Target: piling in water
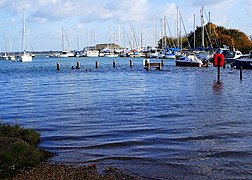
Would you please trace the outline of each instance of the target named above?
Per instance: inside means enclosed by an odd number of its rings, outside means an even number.
[[[133,61],[131,59],[130,61],[130,67],[134,66],[133,65]]]
[[[217,79],[217,83],[220,83],[220,67],[221,59],[222,58],[218,57],[218,72]]]
[[[117,61],[113,60],[113,67],[116,67],[116,62]]]
[[[159,63],[159,65],[158,69],[161,70],[162,70],[162,67],[163,63],[161,63],[163,62]]]
[[[99,68],[99,63],[100,62],[96,61],[96,68]]]
[[[242,63],[240,66],[240,79],[241,81],[243,77],[241,76],[243,75],[242,70]]]
[[[151,67],[149,62],[148,64],[147,62],[147,71],[150,71],[150,67]]]
[[[80,62],[78,61],[77,60],[76,69],[80,69]]]
[[[59,72],[60,69],[60,65],[58,61],[57,63],[57,69]]]

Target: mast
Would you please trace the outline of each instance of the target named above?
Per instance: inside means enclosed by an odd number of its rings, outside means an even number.
[[[201,15],[201,20],[202,34],[202,48],[206,47],[205,46],[204,41],[204,20],[203,16],[204,10],[204,6],[202,6]]]
[[[182,18],[180,12],[181,11],[177,11],[179,12],[179,26],[180,30],[179,31],[180,43],[180,47],[182,50],[182,30],[181,32],[182,26]]]
[[[172,35],[169,24],[167,18],[166,21],[168,29],[170,36],[171,38],[172,36]],[[173,40],[173,37],[171,41],[172,41],[172,46],[175,47],[176,47],[175,44]]]
[[[164,39],[165,37],[164,42],[164,47],[168,46],[167,45],[167,41],[166,32],[166,16],[164,16]]]
[[[155,17],[153,17],[153,34],[154,38],[153,36],[154,43],[153,41],[154,49],[156,46],[156,32],[157,34],[156,29],[156,24]]]
[[[64,30],[62,26],[62,32],[61,36],[62,40],[62,51],[66,50],[65,49],[64,42]]]
[[[160,34],[161,32],[160,36],[161,34],[161,49],[165,48],[164,47],[163,34],[163,20],[161,17],[160,22],[160,27],[161,25],[160,29],[161,28]]]
[[[194,50],[196,46],[196,28],[195,25],[196,27],[195,18],[195,13],[194,16]]]
[[[187,33],[183,19],[180,11],[179,11],[181,22],[182,23],[185,34],[186,40],[187,38],[188,47],[191,48],[190,43],[187,37]],[[181,50],[182,48],[182,34],[181,36]],[[182,28],[181,27],[181,29],[182,29]]]
[[[10,35],[9,40],[9,48],[10,54],[11,54],[13,50],[12,49],[12,37]]]
[[[211,27],[210,23],[211,21],[210,17],[211,15],[209,11],[209,32],[211,35]]]
[[[177,47],[179,47],[179,18],[178,5],[177,8]]]
[[[22,38],[21,51],[25,51],[26,47],[26,36],[25,38],[26,31],[25,16],[25,8],[23,8],[23,23],[22,34]]]

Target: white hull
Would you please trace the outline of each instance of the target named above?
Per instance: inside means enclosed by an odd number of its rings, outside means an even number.
[[[108,57],[113,58],[118,57],[118,54],[105,54],[105,57]]]
[[[64,58],[73,57],[76,55],[72,52],[68,51],[64,51],[57,57]]]
[[[150,58],[158,58],[159,53],[151,53],[150,56]]]
[[[86,53],[86,57],[99,57],[99,51],[87,51]]]
[[[176,56],[174,55],[165,55],[165,59],[176,59]]]
[[[9,57],[8,55],[8,60],[15,61],[15,56],[14,55],[10,55]]]
[[[180,58],[180,59],[175,61],[177,67],[178,66],[184,66],[197,67],[201,67],[203,63],[201,63],[203,62],[194,55],[196,54],[188,54],[188,55],[181,57]]]
[[[29,54],[24,54],[20,55],[20,62],[32,62],[32,56]]]
[[[99,55],[97,54],[87,54],[86,57],[99,57]]]

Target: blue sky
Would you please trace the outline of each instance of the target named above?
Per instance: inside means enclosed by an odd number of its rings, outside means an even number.
[[[211,21],[216,24],[225,27],[238,29],[244,32],[248,35],[252,35],[252,22],[250,18],[252,17],[252,0],[183,0],[179,1],[169,0],[0,0],[0,34],[1,32],[0,40],[1,44],[0,51],[3,51],[11,49],[18,52],[21,48],[21,34],[22,28],[23,8],[26,8],[27,26],[27,50],[62,50],[61,35],[63,26],[65,41],[65,49],[81,49],[85,46],[100,43],[106,43],[109,41],[119,43],[123,46],[128,46],[129,42],[134,39],[132,34],[135,34],[135,39],[139,40],[142,34],[142,41],[143,45],[154,45],[154,27],[156,27],[157,35],[157,39],[160,34],[160,19],[166,16],[169,24],[172,36],[176,36],[176,6],[180,9],[187,32],[193,31],[193,16],[195,13],[197,26],[200,26],[200,10],[203,5],[206,13],[211,12]],[[167,29],[168,36],[170,34]]]

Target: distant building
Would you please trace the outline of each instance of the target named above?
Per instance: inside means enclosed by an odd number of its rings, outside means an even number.
[[[98,44],[94,47],[98,50],[102,50],[107,48],[108,49],[118,49],[122,48],[118,45],[114,43],[107,43],[105,44]]]
[[[101,51],[105,49],[118,49],[122,48],[118,45],[114,43],[105,43],[107,44],[103,43],[105,44],[98,44],[94,46],[88,46],[83,49],[86,50],[97,50]]]

